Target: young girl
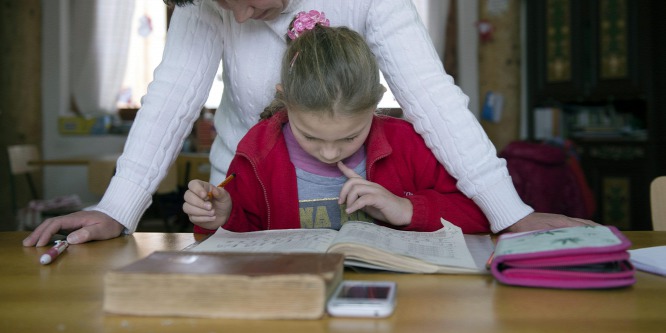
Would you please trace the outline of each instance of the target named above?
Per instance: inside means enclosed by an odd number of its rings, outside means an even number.
[[[459,226],[467,233],[490,232],[489,222],[477,205],[456,188],[456,180],[448,174],[410,124],[403,120],[376,115],[375,110],[385,90],[379,82],[379,71],[375,58],[359,33],[343,27],[331,28],[321,13],[301,13],[288,33],[291,43],[283,56],[281,74],[274,103],[262,115],[262,119],[240,142],[228,172],[236,174],[236,178],[221,189],[201,180],[190,181],[183,208],[195,225],[195,232],[211,232],[220,227],[239,232],[273,229],[298,228],[339,228],[347,220],[365,220],[405,230],[433,231],[442,227],[440,216]]]

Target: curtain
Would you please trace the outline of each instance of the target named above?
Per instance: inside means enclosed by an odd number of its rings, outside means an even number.
[[[134,0],[109,1],[105,0],[71,0],[70,7],[70,84],[72,111],[81,115],[89,115],[117,113],[116,105],[117,95],[122,82],[125,71],[134,5]]]
[[[457,7],[456,0],[449,0],[449,7],[445,31],[445,35],[443,57],[443,61],[446,72],[453,77],[456,82],[458,81],[458,46],[457,39],[458,28]]]
[[[431,38],[435,48],[442,61],[444,59],[447,22],[448,15],[449,17],[450,0],[413,0],[419,14]]]

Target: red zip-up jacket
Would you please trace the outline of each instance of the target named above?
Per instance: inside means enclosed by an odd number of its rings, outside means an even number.
[[[482,233],[490,232],[489,222],[478,206],[457,189],[455,180],[436,159],[421,137],[407,121],[391,117],[375,116],[368,137],[365,142],[367,179],[382,186],[397,196],[409,199],[413,206],[412,222],[408,225],[401,227],[383,224],[396,229],[418,231],[432,231],[442,228],[441,217],[460,227],[464,233]],[[228,172],[236,174],[236,178],[224,187],[231,195],[233,208],[229,219],[223,227],[228,230],[242,232],[272,229],[300,229],[300,221],[297,182],[295,168],[290,159],[281,126],[288,121],[287,112],[278,112],[270,118],[255,125],[240,142]],[[211,233],[215,231],[195,226],[194,231],[198,233]]]

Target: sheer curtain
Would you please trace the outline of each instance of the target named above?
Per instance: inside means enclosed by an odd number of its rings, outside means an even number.
[[[136,0],[109,1],[105,0],[70,0],[70,71],[71,111],[83,115],[113,114],[117,112],[118,94],[125,78],[133,19]],[[430,35],[436,50],[442,60],[444,59],[447,21],[451,0],[413,0],[421,18]],[[213,108],[219,103],[219,98],[210,103]],[[388,95],[389,105],[397,104]],[[136,91],[136,96],[141,96],[140,91]],[[211,95],[218,96],[212,91]]]
[[[478,34],[475,25],[478,20],[478,0],[412,0],[416,7],[430,35],[436,50],[447,67],[447,73],[454,76],[455,81],[469,98],[468,108],[478,117],[480,106],[478,69]],[[456,31],[448,31],[448,37],[455,40],[447,40],[447,26],[449,19],[455,19],[450,26]],[[450,58],[455,55],[455,59]]]
[[[441,59],[444,59],[446,33],[447,19],[449,15],[450,0],[412,0],[415,5],[420,16],[432,40],[436,50]]]
[[[117,110],[116,106],[117,94],[125,73],[134,6],[134,0],[111,1],[105,0],[70,0],[71,21],[70,32],[70,84],[72,111],[85,115],[113,113]]]
[[[450,0],[412,0],[423,23],[429,34],[440,59],[444,60],[445,50],[445,43],[447,19],[449,14]],[[381,83],[388,89],[377,107],[381,109],[400,108],[398,103],[381,73],[380,74]]]

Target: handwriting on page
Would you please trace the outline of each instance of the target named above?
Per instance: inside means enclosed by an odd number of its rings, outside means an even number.
[[[337,231],[323,232],[325,229],[313,230],[316,232],[309,232],[305,229],[291,230],[273,230],[256,233],[251,232],[245,233],[236,233],[221,229],[192,250],[202,252],[206,251],[221,252],[306,252],[323,253],[336,235]]]
[[[378,248],[384,251],[412,257],[417,257],[436,264],[450,264],[458,262],[461,266],[465,266],[474,261],[466,247],[464,238],[459,228],[451,228],[447,226],[436,232],[412,232],[407,233],[387,228],[379,228],[367,223],[353,223],[353,228],[341,230],[335,242],[352,242],[362,244],[370,241]]]

